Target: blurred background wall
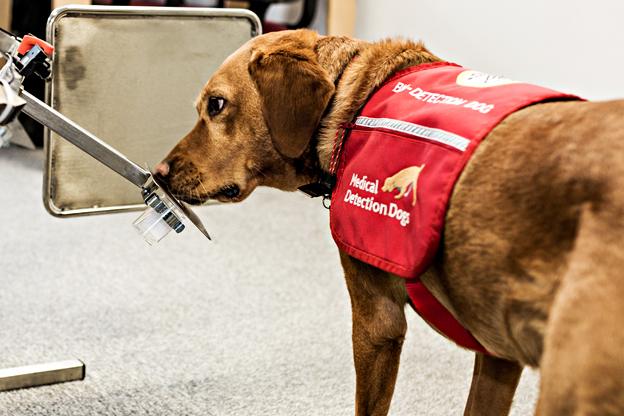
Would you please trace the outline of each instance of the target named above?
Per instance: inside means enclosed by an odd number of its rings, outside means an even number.
[[[424,40],[427,46],[440,57],[479,70],[570,92],[595,100],[624,97],[624,32],[621,22],[624,11],[624,0],[602,0],[591,2],[576,0],[528,0],[520,1],[474,0],[470,1],[446,0],[318,0],[315,15],[309,26],[323,34],[347,34],[368,40],[376,40],[387,37],[400,36]],[[27,31],[25,25],[38,16],[34,11],[34,5],[50,4],[50,0],[34,2],[30,0],[0,0],[0,26],[7,28],[11,4],[13,2],[13,30],[19,33]],[[294,24],[302,14],[305,0],[271,0],[276,3],[267,10],[266,20]],[[219,0],[186,0],[188,6],[215,6]],[[87,3],[91,0],[54,0],[55,6],[66,1]],[[165,4],[165,0],[147,2],[133,1],[128,4],[150,3]],[[42,30],[46,19],[44,14],[38,27]],[[25,7],[33,10],[27,13],[16,13]],[[38,32],[33,26],[30,31]]]
[[[624,0],[583,1],[579,0],[534,0],[512,1],[488,0],[456,1],[442,0],[357,0],[355,35],[360,38],[371,40],[392,36],[405,36],[424,40],[432,52],[445,59],[479,70],[579,94],[590,99],[624,98],[624,33],[622,22],[624,15]]]

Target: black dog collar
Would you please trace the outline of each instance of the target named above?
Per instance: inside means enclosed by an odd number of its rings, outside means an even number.
[[[320,176],[318,181],[304,185],[297,189],[312,198],[320,197],[330,198],[332,192],[335,185],[336,180],[335,176],[325,172],[322,172]]]

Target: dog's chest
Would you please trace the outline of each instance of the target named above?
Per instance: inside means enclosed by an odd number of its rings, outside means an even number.
[[[510,113],[529,105],[547,100],[578,99],[573,96],[536,86],[472,71],[450,63],[433,63],[409,68],[396,74],[375,92],[352,123],[345,127],[336,143],[331,167],[336,176],[336,185],[332,194],[330,221],[333,238],[344,252],[367,263],[405,278],[409,296],[418,312],[435,327],[462,346],[483,351],[479,344],[424,287],[418,278],[429,266],[438,248],[444,225],[446,210],[454,184],[474,151],[487,134]]]

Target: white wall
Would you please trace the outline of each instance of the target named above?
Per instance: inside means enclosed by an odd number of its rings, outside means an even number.
[[[271,6],[267,11],[266,20],[284,23],[295,24],[299,19],[302,12],[303,1],[300,1],[292,3],[278,3]],[[317,6],[316,14],[310,26],[311,29],[313,29],[322,34],[326,34],[326,21],[327,7],[326,0],[319,0]]]
[[[590,99],[624,98],[624,0],[514,0],[357,0],[356,37],[372,40],[398,35],[423,40],[432,52],[444,59],[475,69],[578,94]]]

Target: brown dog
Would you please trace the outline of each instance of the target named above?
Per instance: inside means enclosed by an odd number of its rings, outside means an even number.
[[[477,354],[474,374],[465,415],[506,415],[524,364],[542,368],[538,415],[624,415],[624,331],[619,321],[624,315],[624,253],[620,245],[624,232],[624,101],[599,103],[560,102],[535,105],[514,113],[497,126],[479,147],[455,186],[438,257],[422,280],[431,291],[484,346],[499,358]],[[327,170],[336,130],[341,123],[350,121],[374,89],[395,72],[411,65],[440,60],[419,43],[389,40],[371,44],[343,37],[324,37],[309,31],[273,33],[253,39],[227,59],[204,87],[197,101],[198,122],[157,168],[177,196],[195,204],[213,198],[222,201],[241,201],[259,184],[291,191],[318,178],[322,170]],[[402,279],[341,254],[353,311],[353,345],[356,370],[356,415],[386,415],[393,392],[406,325],[404,309],[408,296]]]

